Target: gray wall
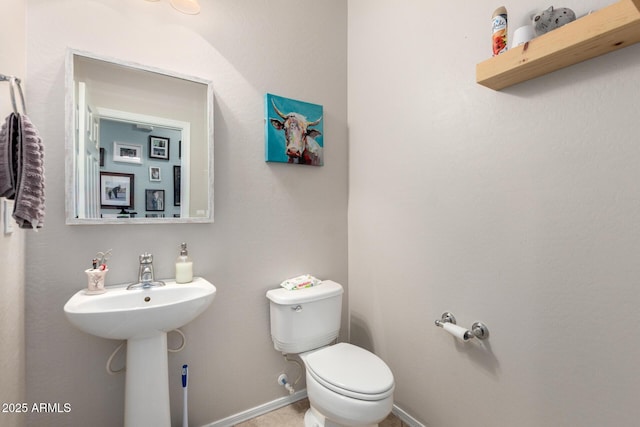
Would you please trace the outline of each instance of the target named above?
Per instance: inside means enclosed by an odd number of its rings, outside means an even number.
[[[509,426],[597,427],[638,425],[640,385],[638,325],[640,321],[640,262],[640,182],[639,105],[640,45],[635,45],[497,93],[475,83],[475,64],[490,57],[490,19],[497,2],[349,0],[349,58],[349,275],[352,340],[373,349],[389,362],[397,380],[396,403],[430,427]],[[487,324],[492,335],[487,342],[462,345],[433,324],[448,309],[464,327],[480,320]],[[512,32],[534,8],[548,7],[549,3],[515,0],[507,4]],[[563,1],[579,15],[613,1]]]
[[[21,402],[25,401],[25,339],[24,316],[24,297],[25,275],[24,267],[25,251],[25,236],[27,231],[18,229],[14,223],[14,233],[6,236],[0,228],[0,344],[0,375],[0,403]],[[28,86],[26,77],[25,20],[26,8],[24,0],[9,0],[2,3],[2,13],[0,13],[0,40],[11,41],[0,43],[0,74],[13,75],[22,79],[24,91]],[[12,106],[10,98],[9,82],[0,82],[0,116],[3,125],[6,116],[12,112]],[[0,412],[0,425],[8,427],[24,426],[25,418],[24,414]],[[0,226],[4,225],[4,210],[2,206],[4,198],[0,198]]]
[[[190,364],[190,423],[201,426],[288,394],[275,380],[286,366],[281,355],[274,350],[269,335],[269,313],[265,292],[285,279],[305,272],[347,284],[347,253],[346,2],[336,0],[319,2],[279,0],[264,2],[230,0],[202,2],[202,13],[196,17],[176,13],[167,2],[104,0],[29,0],[27,15],[27,61],[30,113],[41,131],[46,147],[47,177],[47,227],[28,239],[27,296],[27,389],[29,402],[70,402],[72,409],[68,414],[30,414],[29,426],[89,425],[110,427],[123,422],[124,377],[106,375],[104,364],[119,342],[92,337],[73,328],[65,318],[62,308],[68,298],[85,285],[84,269],[97,251],[113,248],[107,285],[128,281],[136,277],[138,253],[153,252],[157,277],[171,277],[181,241],[188,242],[195,273],[214,283],[219,292],[210,309],[184,329],[189,341],[183,352],[169,355],[173,423],[179,423],[181,412],[180,366]],[[65,226],[64,221],[64,61],[67,46],[213,80],[215,96],[215,224],[120,226]],[[325,117],[325,167],[264,163],[264,96],[267,92],[324,105]]]

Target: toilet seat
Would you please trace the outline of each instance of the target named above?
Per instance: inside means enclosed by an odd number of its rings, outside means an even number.
[[[368,351],[356,346],[346,343],[339,343],[307,354],[304,359],[308,372],[315,380],[323,386],[339,394],[356,399],[371,401],[382,400],[392,395],[394,388],[394,380],[390,369],[379,357]]]

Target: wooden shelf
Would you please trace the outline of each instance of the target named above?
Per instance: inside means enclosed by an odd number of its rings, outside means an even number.
[[[557,70],[622,48],[640,42],[640,0],[621,0],[611,5],[536,38],[525,44],[511,49],[504,53],[476,65],[476,82],[494,90],[499,90],[552,72]]]

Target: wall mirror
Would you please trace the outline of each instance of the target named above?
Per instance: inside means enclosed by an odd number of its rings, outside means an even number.
[[[66,224],[103,224],[192,223],[213,222],[213,89],[210,81],[133,63],[112,59],[81,51],[68,49],[66,62]]]

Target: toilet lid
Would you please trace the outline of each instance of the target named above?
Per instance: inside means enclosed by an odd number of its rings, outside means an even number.
[[[381,400],[392,394],[394,387],[394,380],[392,372],[382,359],[370,352],[359,347],[345,343],[339,343],[308,354],[304,359],[309,373],[319,382],[326,387],[340,394],[364,400]]]

